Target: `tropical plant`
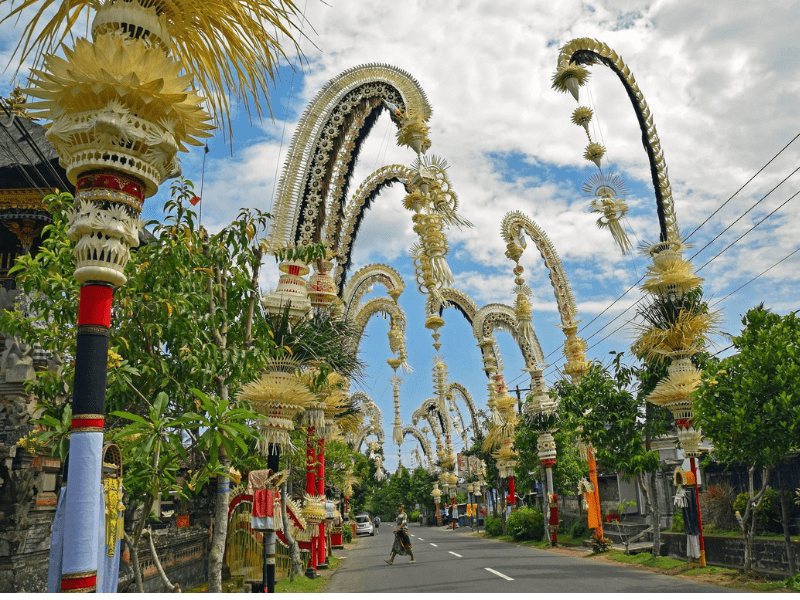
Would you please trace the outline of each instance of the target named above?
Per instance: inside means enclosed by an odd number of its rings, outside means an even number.
[[[766,310],[762,304],[745,313],[742,319],[743,330],[732,341],[737,353],[707,367],[703,373],[700,386],[695,393],[694,407],[696,422],[714,443],[713,458],[723,464],[739,464],[748,467],[749,488],[747,501],[740,525],[745,542],[744,570],[749,573],[752,568],[752,544],[760,507],[766,496],[771,469],[781,462],[786,454],[800,446],[800,405],[797,401],[800,378],[800,319],[793,313],[781,316]],[[762,471],[760,490],[755,488],[755,470]],[[787,553],[792,550],[787,543]]]
[[[622,477],[636,481],[656,519],[654,477],[646,477],[660,471],[660,461],[658,452],[648,449],[646,443],[652,437],[666,431],[667,422],[654,407],[649,408],[645,398],[648,384],[654,379],[652,366],[632,367],[623,364],[623,353],[611,352],[612,360],[608,368],[593,362],[578,386],[566,381],[559,381],[553,388],[561,399],[561,411],[564,416],[565,427],[570,431],[580,431],[582,438],[591,443],[595,450],[597,463],[607,470],[619,472]],[[654,555],[659,549],[654,544]]]
[[[485,530],[488,535],[492,537],[498,537],[502,535],[503,524],[500,518],[495,516],[487,515],[484,521]]]
[[[715,525],[718,529],[737,529],[739,526],[734,513],[735,510],[734,503],[736,496],[734,489],[728,482],[724,482],[714,485],[709,485],[703,498],[703,506],[704,528],[711,524]],[[741,510],[745,510],[743,504]]]
[[[521,541],[528,540],[541,541],[544,536],[544,517],[542,512],[537,509],[529,507],[521,507],[511,513],[508,517],[506,525],[508,533],[515,541]]]
[[[115,433],[112,439],[117,442],[126,458],[124,484],[133,505],[128,507],[134,514],[141,509],[141,516],[136,523],[130,537],[129,545],[136,584],[139,591],[143,592],[141,572],[138,555],[138,544],[155,501],[177,483],[176,476],[180,463],[187,455],[182,434],[184,428],[192,423],[192,416],[170,417],[168,409],[169,399],[166,393],[160,392],[149,407],[145,417],[124,411],[116,411],[113,415],[131,422]],[[156,554],[153,559],[159,561]]]

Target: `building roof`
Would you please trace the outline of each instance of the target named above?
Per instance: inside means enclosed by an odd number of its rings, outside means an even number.
[[[7,116],[4,111],[0,111],[0,189],[33,189],[38,188],[45,192],[55,188],[72,191],[72,186],[68,184],[65,171],[60,167],[57,153],[45,136],[45,128],[29,119],[15,115]]]

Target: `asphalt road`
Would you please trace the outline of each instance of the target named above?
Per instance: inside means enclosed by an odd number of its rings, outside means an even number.
[[[335,556],[344,558],[342,565],[332,576],[325,593],[440,593],[526,593],[535,592],[580,593],[592,592],[609,593],[674,593],[733,592],[737,590],[707,584],[695,583],[683,578],[657,574],[644,571],[471,536],[441,528],[423,527],[413,524],[409,527],[416,563],[410,565],[408,556],[397,556],[392,566],[383,561],[389,558],[393,537],[391,523],[385,523],[374,537],[362,536],[354,547],[334,551]]]

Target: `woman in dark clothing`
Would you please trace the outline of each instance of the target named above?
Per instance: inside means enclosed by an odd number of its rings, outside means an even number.
[[[408,554],[411,558],[410,563],[416,562],[414,558],[412,545],[408,533],[408,519],[407,515],[404,511],[404,507],[401,503],[398,507],[397,526],[394,531],[395,537],[393,545],[391,558],[385,562],[391,565],[396,555],[404,555]]]

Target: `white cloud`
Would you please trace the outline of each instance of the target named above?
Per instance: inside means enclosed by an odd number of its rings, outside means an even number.
[[[288,71],[272,101],[278,121],[248,127],[237,123],[232,156],[221,139],[212,140],[204,181],[204,223],[212,229],[233,219],[241,205],[269,209],[275,176],[301,112],[322,86],[345,69],[364,63],[389,63],[410,72],[425,91],[433,108],[430,151],[447,159],[462,214],[476,227],[447,232],[457,285],[479,302],[513,303],[513,278],[499,229],[504,213],[520,209],[546,232],[562,260],[585,324],[589,322],[642,276],[647,262],[642,256],[621,257],[606,230],[598,230],[580,186],[597,169],[582,158],[587,135],[569,121],[575,102],[549,88],[560,46],[574,37],[593,37],[607,43],[625,59],[651,109],[667,161],[680,229],[688,235],[798,133],[794,102],[800,87],[800,64],[794,59],[797,21],[793,3],[755,4],[737,0],[722,5],[681,0],[526,3],[509,0],[448,2],[352,0],[335,3],[308,2],[305,32],[315,45],[302,44],[309,66],[295,78],[291,101],[285,110]],[[640,240],[653,241],[657,234],[652,184],[638,126],[624,89],[610,70],[596,64],[581,99],[595,109],[592,135],[606,146],[611,169],[625,178],[631,190],[627,223]],[[706,294],[721,298],[796,249],[798,219],[795,199],[702,270]],[[409,213],[401,207],[402,187],[396,186],[378,196],[362,225],[355,252],[353,270],[371,261],[389,262],[411,276],[406,250],[415,241]],[[726,312],[725,331],[739,331],[738,315],[762,299],[775,310],[795,310],[797,254],[720,304]],[[795,143],[691,237],[697,251],[796,168],[800,145]],[[544,326],[535,324],[546,353],[558,348],[563,337],[552,325],[552,291],[536,249],[530,243],[521,261]],[[394,127],[381,117],[364,146],[350,188],[352,192],[373,169],[389,163],[410,164],[413,153],[394,145]],[[698,268],[798,190],[795,176],[695,258]],[[635,289],[586,329],[589,336],[640,297]],[[479,365],[455,366],[456,348],[442,347],[453,359],[450,377],[470,379],[476,399],[485,395],[476,378],[462,372]],[[602,360],[609,348],[623,349],[629,342],[624,328],[593,349]],[[184,157],[185,173],[199,184],[203,151]],[[409,388],[430,390],[427,366],[408,378]],[[0,26],[0,58],[7,57],[16,29]],[[428,337],[420,323],[425,317],[408,311],[410,337]],[[591,340],[590,346],[630,318],[631,310]],[[509,349],[503,357],[516,378],[519,361]],[[270,263],[263,281],[278,281]],[[419,405],[416,397],[403,403],[404,409]],[[410,279],[404,297],[416,294]],[[383,404],[387,430],[392,416]],[[160,196],[147,202],[158,206]],[[289,122],[283,135],[284,114]]]

